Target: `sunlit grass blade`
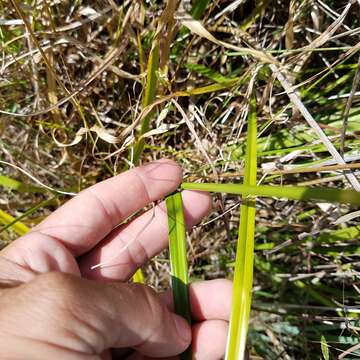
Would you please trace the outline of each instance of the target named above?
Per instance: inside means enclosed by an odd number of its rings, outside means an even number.
[[[0,220],[5,226],[1,228],[0,229],[0,234],[6,230],[10,228],[14,231],[20,236],[25,234],[29,229],[26,225],[21,222],[21,220],[29,216],[39,209],[44,208],[54,201],[57,197],[52,197],[52,198],[45,200],[42,201],[32,207],[20,215],[19,217],[15,218],[5,213],[8,216],[2,215]]]
[[[255,186],[231,184],[203,183],[182,183],[180,188],[200,191],[217,192],[229,193],[230,194],[249,195],[267,197],[272,197],[285,198],[293,200],[305,200],[322,201],[340,203],[345,203],[357,206],[360,206],[360,193],[353,190],[315,187],[291,186],[275,186],[267,185]]]
[[[157,82],[157,78],[156,71],[158,70],[159,60],[159,42],[156,38],[154,42],[149,57],[147,67],[146,81],[146,85],[142,102],[144,108],[149,105],[154,101],[156,96]],[[144,138],[140,138],[135,145],[133,151],[133,158],[132,160],[134,165],[138,165],[145,143]],[[154,113],[154,109],[148,114],[146,115],[142,121],[140,131],[140,136],[147,132],[149,129],[149,125]],[[133,281],[139,283],[144,283],[144,276],[141,269],[138,269],[133,277]]]
[[[0,186],[13,190],[21,192],[43,192],[46,190],[44,189],[39,187],[28,185],[25,184],[19,181],[9,177],[5,175],[0,175]]]
[[[146,81],[146,85],[142,102],[142,105],[144,108],[149,105],[155,100],[157,85],[157,72],[159,64],[159,40],[155,38],[149,57],[147,67]],[[144,138],[140,138],[140,140],[135,144],[133,158],[133,162],[135,165],[138,164],[140,157],[144,147]],[[149,126],[152,116],[153,118],[154,111],[151,111],[142,121],[140,132],[140,136],[147,132],[149,130]]]
[[[329,350],[327,342],[325,337],[322,334],[321,339],[321,350],[323,357],[324,360],[328,360],[330,359],[329,354]]]
[[[0,222],[4,224],[6,228],[11,228],[17,235],[21,236],[25,234],[29,231],[29,228],[24,224],[20,221],[17,221],[17,219],[11,215],[2,210],[0,210]]]
[[[233,285],[232,304],[227,345],[226,360],[239,360],[244,358],[246,347],[246,343],[251,304],[251,295],[253,276],[254,238],[255,228],[255,198],[243,198],[243,202],[240,209],[240,218],[234,275]],[[256,141],[257,132],[255,100],[252,100],[248,120],[247,142],[245,166],[244,185],[256,186],[257,164]]]
[[[144,283],[144,277],[143,273],[141,269],[138,269],[135,274],[134,273],[132,280],[133,278],[133,282],[140,283]]]
[[[231,87],[236,85],[239,83],[239,79],[235,79],[225,83],[214,83],[212,84],[199,87],[196,87],[181,91],[178,91],[172,94],[172,97],[178,96],[181,97],[186,97],[200,95],[206,94],[212,92],[217,91]]]
[[[176,193],[166,198],[166,203],[168,220],[169,246],[171,271],[173,295],[174,301],[175,312],[185,318],[191,324],[191,318],[188,289],[188,273],[186,232],[181,193]],[[181,355],[181,359],[191,359],[191,348]]]

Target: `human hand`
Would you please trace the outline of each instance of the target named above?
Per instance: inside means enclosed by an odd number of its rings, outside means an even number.
[[[225,280],[218,280],[196,283],[190,287],[190,298],[194,323],[191,330],[185,320],[172,313],[171,293],[159,294],[144,285],[127,283],[137,268],[165,248],[168,242],[166,209],[163,203],[137,217],[126,225],[116,226],[149,203],[162,198],[176,189],[181,181],[181,169],[171,160],[161,160],[129,171],[100,183],[85,190],[65,204],[27,234],[0,252],[0,272],[2,288],[0,292],[0,358],[16,360],[31,359],[109,360],[113,348],[113,358],[132,359],[170,358],[184,351],[192,341],[194,359],[214,360],[223,358],[225,346],[231,296],[231,284]],[[209,212],[211,204],[210,195],[185,190],[182,194],[187,227],[191,227]],[[91,270],[98,262],[108,265]]]

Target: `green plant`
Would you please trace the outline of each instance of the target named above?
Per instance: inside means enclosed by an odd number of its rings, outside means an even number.
[[[261,185],[259,186],[228,184],[206,183],[182,183],[180,188],[192,190],[214,192],[221,192],[231,194],[271,197],[284,198],[293,200],[312,201],[320,201],[349,204],[359,206],[360,206],[360,193],[354,190],[325,188],[316,187],[294,186]]]
[[[167,215],[168,219],[169,247],[171,271],[171,275],[175,312],[185,318],[191,324],[191,317],[189,300],[188,287],[189,282],[188,275],[187,253],[186,230],[183,210],[181,193],[178,192],[172,195],[171,195],[166,198]],[[181,355],[182,360],[191,359],[191,348]]]
[[[23,223],[9,214],[4,211],[0,209],[0,222],[5,225],[0,231],[2,231],[8,228],[12,229],[17,235],[21,236],[27,233],[30,229]]]
[[[184,188],[227,193],[217,213],[188,236],[192,245],[188,260],[191,265],[191,278],[203,279],[233,276],[236,262],[234,252],[238,235],[238,206],[256,198],[254,277],[256,285],[252,293],[253,320],[249,328],[247,345],[251,356],[270,359],[346,357],[359,356],[357,332],[359,299],[356,280],[359,269],[360,235],[358,194],[341,189],[356,188],[360,170],[359,153],[360,110],[358,93],[359,45],[354,41],[359,24],[358,17],[351,15],[359,8],[356,2],[322,1],[314,8],[306,1],[252,1],[222,1],[194,0],[181,3],[177,0],[108,2],[77,1],[70,7],[64,2],[37,2],[36,6],[22,6],[18,0],[0,2],[0,46],[2,53],[0,88],[0,185],[2,190],[0,221],[0,246],[6,245],[26,230],[20,225],[33,226],[67,199],[59,196],[72,194],[134,165],[169,156],[181,165],[187,178]],[[247,162],[246,120],[250,92],[257,98],[257,178],[261,186],[244,182],[241,164]],[[166,254],[160,254],[145,268],[149,285],[166,287]],[[133,281],[145,281],[139,270]],[[255,69],[259,69],[252,88],[250,84]],[[176,103],[182,110],[181,114],[172,106]],[[46,199],[56,195],[56,199],[49,204]],[[251,262],[250,245],[246,256]]]
[[[253,272],[254,240],[255,232],[255,198],[243,196],[243,201],[240,210],[240,217],[234,274],[232,302],[226,357],[227,360],[239,360],[244,358],[251,304],[251,299]],[[256,109],[256,100],[252,98],[249,112],[247,138],[245,168],[244,185],[256,186],[257,164],[256,140],[257,134]]]

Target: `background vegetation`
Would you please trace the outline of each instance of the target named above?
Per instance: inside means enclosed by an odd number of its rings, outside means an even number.
[[[341,189],[356,187],[356,178],[349,184],[349,170],[356,176],[360,167],[360,91],[359,87],[360,69],[360,2],[336,0],[282,0],[108,1],[11,0],[0,2],[0,182],[2,194],[0,200],[1,241],[4,246],[66,201],[69,195],[139,163],[163,157],[173,158],[183,166],[185,181],[197,181],[243,183],[248,114],[252,96],[256,101],[257,137],[258,185],[318,185]],[[359,265],[360,237],[359,210],[347,205],[259,198],[256,203],[256,214],[253,299],[248,345],[250,357],[254,359],[281,359],[358,358],[360,354],[358,337],[360,304]],[[210,218],[195,228],[188,236],[190,280],[233,276],[240,203],[238,195],[214,196],[215,209]],[[270,64],[275,64],[299,95],[303,107],[309,111],[326,136],[345,159],[346,164],[339,164],[301,114],[299,106],[292,103]],[[169,285],[169,258],[164,252],[144,268],[146,282],[160,289]],[[189,22],[190,14],[203,24]]]

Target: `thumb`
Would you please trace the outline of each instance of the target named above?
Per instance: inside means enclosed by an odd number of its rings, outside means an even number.
[[[101,354],[105,349],[130,347],[147,356],[158,357],[173,356],[182,352],[189,346],[191,339],[191,332],[190,327],[184,319],[168,310],[161,300],[158,294],[150,288],[139,284],[104,283],[83,279],[72,275],[54,272],[40,275],[30,282],[14,288],[2,290],[0,302],[0,323],[5,324],[4,334],[9,334],[13,336],[30,338],[46,344],[52,343],[61,350],[65,349],[86,355]],[[27,324],[34,324],[30,328]]]

